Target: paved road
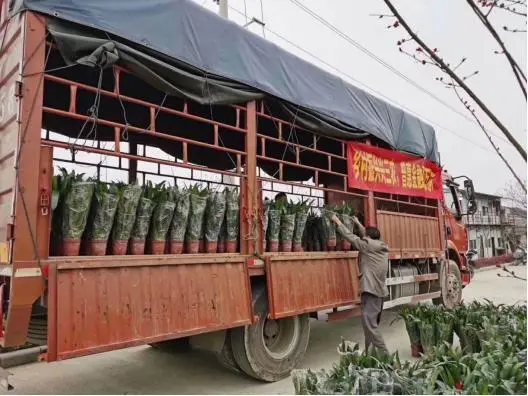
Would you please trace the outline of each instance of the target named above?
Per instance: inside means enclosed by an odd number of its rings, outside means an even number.
[[[264,384],[232,373],[222,368],[209,353],[195,351],[189,354],[171,355],[146,346],[54,363],[38,363],[10,369],[13,374],[11,381],[15,387],[14,394],[217,394],[221,393],[236,394],[293,394],[293,387],[290,378],[276,383]],[[313,321],[309,348],[302,365],[306,368],[330,368],[337,359],[336,348],[342,336],[353,341],[362,342],[362,334],[359,319],[354,319],[331,323]],[[526,282],[510,278],[502,279],[497,277],[498,269],[477,272],[474,282],[464,290],[464,300],[488,298],[498,303],[513,303],[526,300],[527,291]],[[387,344],[390,350],[400,349],[401,358],[410,358],[409,343],[402,323],[390,324],[395,314],[387,311],[382,321]],[[522,268],[524,275],[526,277],[526,268]]]

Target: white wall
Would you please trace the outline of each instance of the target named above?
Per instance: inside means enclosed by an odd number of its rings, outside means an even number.
[[[480,258],[493,257],[493,243],[491,240],[493,237],[495,245],[495,255],[501,253],[497,250],[501,248],[506,248],[503,238],[501,227],[481,226],[477,227],[475,226],[471,226],[469,234],[470,244],[470,248],[475,248],[477,251]],[[473,240],[475,244],[471,244]]]

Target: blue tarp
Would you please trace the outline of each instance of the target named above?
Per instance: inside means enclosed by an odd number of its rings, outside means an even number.
[[[188,0],[15,0],[11,6],[12,13],[30,10],[50,16],[49,29],[67,61],[88,64],[92,61],[100,62],[102,58],[87,55],[106,53],[105,60],[121,64],[133,69],[141,77],[170,94],[183,96],[204,103],[238,103],[265,96],[276,97],[307,126],[315,129],[317,133],[346,139],[355,139],[367,133],[381,140],[397,150],[413,154],[440,163],[434,129],[425,122],[382,100],[305,61],[235,24],[226,20]]]

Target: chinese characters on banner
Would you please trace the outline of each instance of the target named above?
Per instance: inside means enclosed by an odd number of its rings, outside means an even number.
[[[416,196],[435,199],[442,199],[443,193],[442,187],[441,168],[432,162],[394,151],[379,148],[368,145],[355,143],[348,143],[348,185],[352,188],[403,195]]]

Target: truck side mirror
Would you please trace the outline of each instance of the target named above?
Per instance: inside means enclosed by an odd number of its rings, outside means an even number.
[[[468,214],[474,214],[477,210],[477,205],[475,197],[475,193],[473,183],[471,179],[466,179],[464,182],[464,188],[465,188],[468,201]]]

